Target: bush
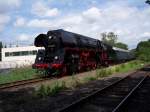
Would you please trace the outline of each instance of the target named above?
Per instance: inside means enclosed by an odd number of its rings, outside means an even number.
[[[73,76],[71,78],[71,83],[72,87],[76,87],[81,84],[81,82],[77,77]]]
[[[129,67],[131,67],[131,69],[134,65],[135,64],[131,62],[130,64],[129,62]]]
[[[98,79],[95,77],[91,77],[93,76],[89,77],[91,76],[87,77],[84,78],[85,82],[87,82],[92,81]]]
[[[59,82],[57,81],[52,84],[50,85],[52,86],[41,85],[39,89],[36,91],[36,95],[40,97],[44,97],[50,95],[54,95],[60,91],[61,90],[65,88],[66,88],[65,82],[63,81]]]
[[[113,71],[111,69],[107,69],[106,73],[107,71],[107,75],[112,75]]]
[[[41,85],[39,89],[37,91],[37,95],[41,97],[47,96],[48,95],[46,86],[42,85]]]
[[[105,77],[106,75],[107,74],[105,69],[100,69],[97,74],[97,77]]]
[[[120,68],[121,66],[121,68],[125,68],[125,64],[121,64]]]
[[[120,67],[118,65],[115,69],[116,72],[119,72],[120,71]]]
[[[65,88],[65,82],[63,81],[64,82],[59,82],[59,84],[57,80],[54,84],[54,86],[53,84],[51,88],[50,89],[49,94],[53,95],[57,93],[61,90]]]

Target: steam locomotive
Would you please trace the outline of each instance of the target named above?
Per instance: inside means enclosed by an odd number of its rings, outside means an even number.
[[[98,67],[104,66],[108,66],[112,63],[123,61],[125,61],[133,59],[134,57],[129,51],[120,49],[119,48],[115,48],[100,41],[100,40],[92,38],[78,34],[70,32],[60,29],[56,30],[48,31],[47,34],[40,34],[35,38],[34,45],[37,47],[43,47],[46,49],[39,50],[34,64],[33,63],[33,68],[40,70],[44,70],[46,74],[53,75],[62,75],[71,74],[87,70],[88,69],[94,69]]]

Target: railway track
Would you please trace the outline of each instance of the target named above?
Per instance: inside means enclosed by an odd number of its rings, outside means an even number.
[[[0,84],[0,90],[4,90],[12,88],[15,88],[23,86],[30,84],[41,82],[52,79],[55,79],[51,77],[52,78],[47,78],[43,77],[45,78],[41,77],[41,78],[37,78],[25,80],[22,80],[13,82],[2,84]]]
[[[128,98],[127,97],[125,101],[124,99],[124,103],[123,103],[118,106],[119,107],[115,109],[115,112],[150,112],[150,107],[149,109],[150,105],[150,77],[146,77],[144,81],[143,80],[143,84],[139,85]]]
[[[134,96],[135,91],[141,86],[145,83],[145,81],[149,78],[148,73],[144,74],[143,72],[135,72],[135,74],[131,75],[128,76],[115,82],[114,83],[87,96],[59,110],[58,112],[124,112],[123,107],[125,107],[130,98],[132,98],[132,96]],[[149,85],[150,87],[150,84]]]
[[[14,88],[16,88],[27,85],[41,82],[48,80],[50,80],[50,78],[44,78],[40,77],[42,78],[37,78],[25,80],[22,80],[13,82],[2,84],[0,84],[0,90],[4,90]],[[52,78],[51,77],[51,79],[52,79]]]

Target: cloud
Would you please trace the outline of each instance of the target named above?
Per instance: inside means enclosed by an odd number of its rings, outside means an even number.
[[[21,4],[21,0],[0,0],[0,13],[4,13],[10,11],[15,8],[18,8]]]
[[[2,5],[6,5],[13,6],[17,7],[20,6],[21,2],[21,0],[1,0],[0,3]]]
[[[2,14],[0,14],[0,31],[2,31],[7,23],[10,21],[10,17],[6,15]]]
[[[58,9],[56,8],[50,8],[47,6],[42,2],[36,2],[36,3],[32,5],[32,9],[31,12],[36,15],[40,17],[51,17],[56,16],[60,13]]]
[[[141,4],[141,0],[137,0],[138,4],[134,5],[135,1],[134,3],[129,2],[132,0],[121,1],[123,0],[116,0],[115,2],[112,0],[108,0],[107,2],[103,2],[99,5],[100,2],[96,0],[92,3],[87,6],[83,7],[82,8],[77,10],[75,9],[71,9],[72,7],[75,8],[75,4],[74,4],[73,0],[70,0],[73,2],[67,2],[72,4],[70,6],[67,11],[67,6],[64,11],[63,9],[60,5],[56,5],[56,1],[53,5],[53,0],[49,0],[52,4],[51,6],[59,6],[59,10],[58,8],[49,7],[46,3],[48,2],[42,1],[38,1],[32,4],[31,9],[29,9],[29,11],[36,16],[29,15],[22,17],[22,15],[18,15],[18,16],[14,23],[14,26],[21,28],[22,27],[28,29],[29,29],[30,34],[31,32],[35,33],[35,31],[39,31],[40,34],[41,29],[45,31],[56,29],[62,29],[60,28],[85,35],[99,39],[101,38],[100,34],[103,32],[108,32],[112,31],[116,33],[118,36],[119,41],[129,44],[130,49],[134,43],[134,48],[138,42],[144,39],[144,40],[149,38],[150,26],[150,22],[148,18],[150,18],[150,7],[137,7],[140,2]],[[10,18],[4,14],[8,18],[1,17],[5,19],[0,19],[0,30],[4,28],[5,25],[9,22]],[[13,7],[19,7],[21,2],[21,0],[13,0],[15,1],[19,1],[13,3]],[[61,12],[64,12],[60,14],[60,9],[62,8]],[[90,2],[85,1],[84,2],[88,3]],[[8,3],[4,3],[7,4],[8,6]],[[0,3],[1,5],[1,0]],[[82,3],[81,6],[83,5]]]
[[[98,21],[101,17],[101,13],[100,9],[95,7],[91,7],[91,8],[87,10],[82,13],[83,17],[84,18],[90,23],[92,23]]]
[[[111,31],[115,32],[118,36],[118,40],[127,44],[129,44],[129,47],[133,47],[133,42],[135,47],[137,43],[143,39],[147,39],[150,38],[149,34],[150,30],[150,23],[148,18],[150,18],[150,8],[146,8],[141,10],[135,7],[131,7],[127,5],[120,5],[120,6],[113,4],[108,4],[110,5],[105,8],[92,7],[79,13],[73,14],[66,14],[66,15],[56,19],[51,20],[45,19],[38,19],[30,20],[27,25],[32,28],[36,28],[55,29],[60,29],[60,28],[68,30],[74,32],[93,37],[99,39],[101,38],[100,34],[103,32],[111,32]],[[145,36],[142,35],[147,35]]]
[[[144,32],[143,35],[142,33],[140,37],[142,37],[142,41],[147,41],[145,40],[150,39],[150,32]]]
[[[30,21],[29,21],[27,25],[28,27],[37,28],[47,28],[51,26],[53,24],[48,20],[44,19],[40,20],[38,19],[34,19]]]
[[[16,21],[14,22],[14,26],[19,27],[24,26],[26,22],[25,18],[21,17],[17,17]]]
[[[145,34],[144,32],[142,36],[146,37],[144,36],[146,36],[150,37],[150,32],[145,32]]]
[[[5,26],[6,28],[6,24],[10,22],[11,19],[9,15],[10,12],[14,10],[12,9],[18,8],[21,4],[21,0],[0,0],[0,33],[4,28]]]
[[[21,34],[17,36],[16,39],[20,41],[26,41],[30,39],[32,37],[29,35],[25,34]]]

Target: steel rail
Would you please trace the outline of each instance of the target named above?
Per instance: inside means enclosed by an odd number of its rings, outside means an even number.
[[[112,87],[113,86],[114,86],[120,82],[126,79],[131,76],[131,75],[136,73],[137,72],[139,71],[136,71],[132,73],[117,81],[116,81],[113,83],[107,86],[105,86],[105,87],[98,90],[91,94],[76,101],[69,105],[64,107],[65,108],[62,108],[56,112],[72,112],[70,111],[78,105],[83,104],[81,103],[85,102],[94,96],[95,96],[101,92],[105,91],[107,89]]]
[[[24,80],[20,80],[11,82],[5,83],[0,84],[0,87],[14,83],[16,83],[29,80],[34,80],[32,79],[26,79]],[[36,79],[40,79],[38,78],[33,78]]]
[[[148,76],[148,74],[146,74],[136,86],[130,91],[128,95],[126,95],[126,96],[117,106],[112,112],[119,112],[121,108],[122,108],[125,103],[128,103],[126,102],[130,99],[128,98],[132,98],[131,97],[139,87],[140,86],[142,85],[145,80]]]
[[[18,87],[25,85],[32,84],[32,83],[36,83],[48,80],[51,78],[36,78],[34,79],[22,80],[20,81],[12,82],[4,84],[0,84],[0,90],[9,89],[9,88]]]

